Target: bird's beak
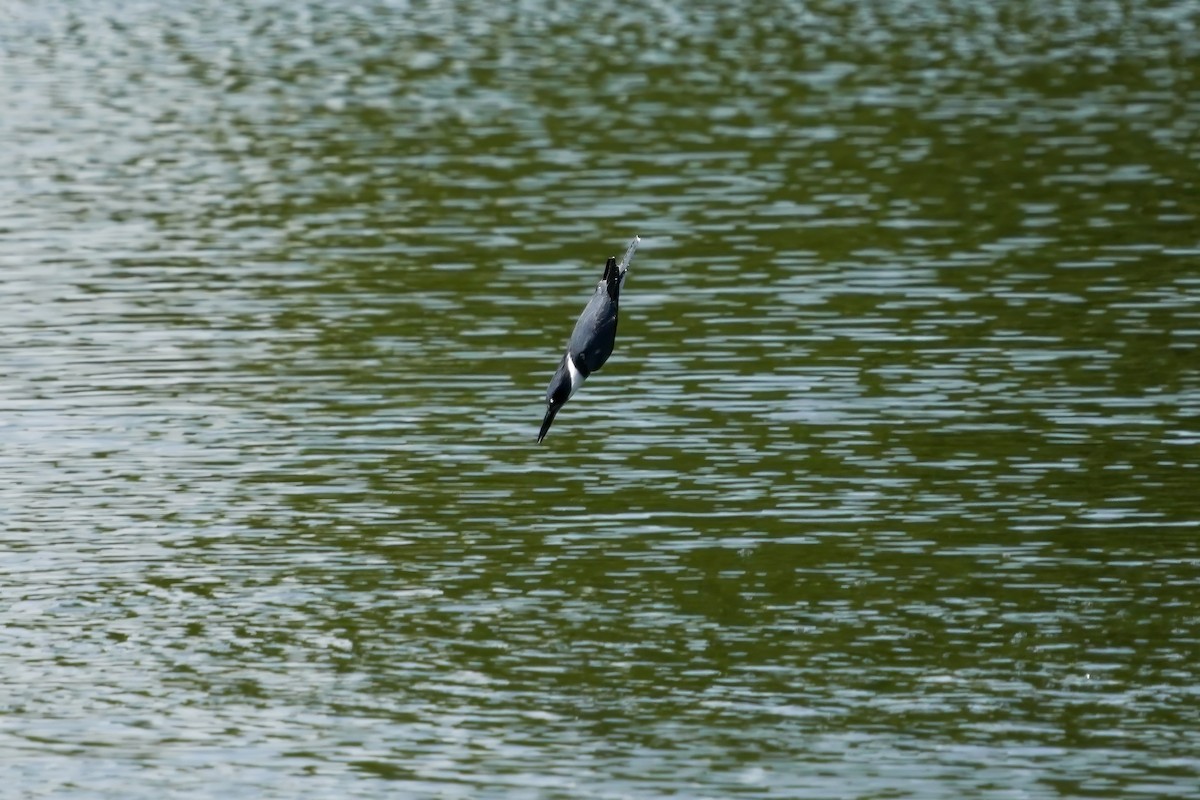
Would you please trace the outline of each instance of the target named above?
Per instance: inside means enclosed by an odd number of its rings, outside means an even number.
[[[547,433],[561,405],[557,405],[550,404],[546,413],[537,438],[537,443],[540,444]]]

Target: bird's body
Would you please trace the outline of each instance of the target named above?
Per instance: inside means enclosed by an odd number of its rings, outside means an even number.
[[[619,297],[634,253],[641,239],[635,236],[619,265],[614,256],[607,260],[602,278],[578,320],[568,341],[566,350],[551,381],[546,394],[547,410],[537,439],[539,443],[543,440],[559,409],[578,389],[589,375],[602,367],[612,353],[617,329]]]

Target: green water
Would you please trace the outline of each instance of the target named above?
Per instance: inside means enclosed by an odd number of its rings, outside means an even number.
[[[1200,797],[1200,138],[1200,5],[1190,2],[609,2],[88,2],[0,5],[0,763],[0,797],[1055,798]],[[535,446],[546,384],[603,264],[637,232],[644,239],[622,297],[618,348]]]

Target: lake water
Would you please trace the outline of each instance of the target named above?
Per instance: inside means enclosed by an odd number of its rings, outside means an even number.
[[[18,0],[0,5],[0,794],[5,797],[1052,798],[1200,797],[1200,2],[814,0],[810,2],[415,2]],[[636,232],[644,239],[625,288],[617,350],[535,445],[547,381],[602,267]]]

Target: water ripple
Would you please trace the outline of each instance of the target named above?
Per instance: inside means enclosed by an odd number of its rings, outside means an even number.
[[[0,14],[0,195],[0,335],[0,524],[6,721],[0,740],[17,791],[106,796],[376,796],[383,791],[436,796],[652,797],[668,794],[1004,796],[1196,794],[1196,444],[1198,440],[1195,103],[1188,103],[1200,18],[1189,4],[859,3],[644,4],[240,2],[181,7],[95,1],[9,4]],[[636,231],[645,241],[626,288],[617,353],[563,412],[543,446],[533,445],[545,383],[601,265]]]

